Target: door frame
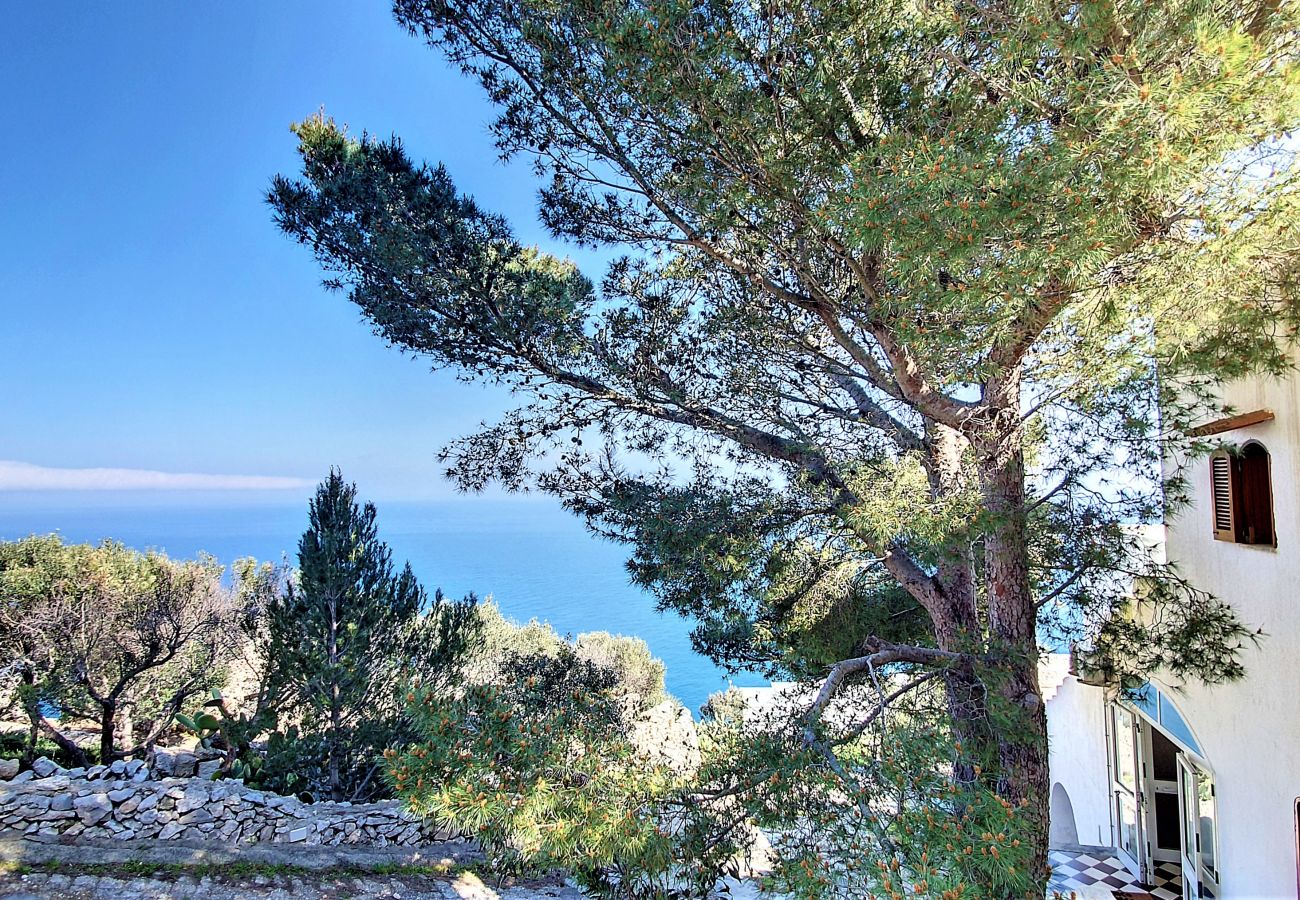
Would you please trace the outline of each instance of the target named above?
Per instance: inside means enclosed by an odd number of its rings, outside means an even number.
[[[1111,777],[1109,786],[1111,815],[1113,819],[1113,841],[1117,854],[1136,878],[1145,882],[1150,863],[1146,837],[1146,799],[1144,795],[1145,780],[1144,775],[1145,763],[1142,745],[1142,724],[1140,714],[1126,705],[1111,703],[1108,721],[1111,738],[1108,754],[1110,758]],[[1122,809],[1126,803],[1131,805],[1134,834],[1133,848],[1124,846]],[[1122,775],[1126,758],[1131,770],[1134,784],[1130,786],[1125,784]],[[1128,731],[1131,755],[1122,751],[1120,736],[1123,731]]]
[[[1176,859],[1182,868],[1192,863],[1186,859],[1186,829],[1192,828],[1196,855],[1195,883],[1203,889],[1195,893],[1184,893],[1185,897],[1218,897],[1220,870],[1217,800],[1213,770],[1197,747],[1162,725],[1155,715],[1165,715],[1164,705],[1170,706],[1184,730],[1191,732],[1185,717],[1162,688],[1153,681],[1147,684],[1153,695],[1154,710],[1126,699],[1116,698],[1108,705],[1111,711],[1105,719],[1108,736],[1108,766],[1111,770],[1109,803],[1112,820],[1113,842],[1118,856],[1137,879],[1149,884],[1154,874],[1156,861],[1167,854],[1156,854],[1154,844],[1154,774],[1150,760],[1152,749],[1149,736],[1157,731],[1177,748],[1179,820],[1179,848]],[[1137,857],[1121,846],[1120,794],[1127,791],[1120,780],[1118,735],[1121,713],[1131,721],[1133,728],[1134,770],[1136,774],[1136,789],[1133,795],[1137,816]],[[1215,844],[1208,852],[1215,866],[1211,869],[1205,866],[1200,823],[1200,787],[1208,785],[1214,827],[1210,838]],[[1194,776],[1189,782],[1194,792],[1189,796],[1184,789],[1184,768]],[[1190,813],[1187,805],[1190,798],[1195,801]],[[1298,812],[1297,834],[1300,835],[1300,816]],[[1184,884],[1190,884],[1184,871]]]
[[[1153,873],[1158,863],[1178,863],[1181,857],[1178,849],[1162,849],[1159,845],[1160,830],[1158,824],[1158,814],[1159,796],[1171,796],[1177,804],[1181,802],[1178,791],[1177,772],[1176,765],[1173,781],[1156,779],[1154,759],[1154,741],[1157,734],[1173,743],[1179,757],[1187,751],[1171,739],[1166,731],[1148,719],[1142,733],[1143,739],[1142,751],[1144,756],[1147,807],[1146,834],[1150,869]],[[1181,830],[1174,843],[1181,840]],[[1179,818],[1181,828],[1181,812]]]
[[[1180,815],[1180,833],[1179,862],[1182,874],[1184,898],[1201,897],[1201,860],[1198,788],[1201,774],[1185,753],[1179,753],[1177,757]]]
[[[1194,864],[1197,892],[1192,894],[1185,891],[1184,897],[1216,898],[1220,896],[1220,872],[1216,783],[1213,774],[1200,756],[1185,752],[1179,754],[1180,828],[1193,830],[1191,843],[1185,831],[1180,837],[1180,865],[1183,869],[1184,884],[1192,884],[1188,877],[1188,868]],[[1203,843],[1206,836],[1202,828],[1202,804],[1207,796],[1211,805],[1210,816],[1212,831],[1209,837],[1213,845],[1206,849]],[[1188,845],[1194,846],[1195,860],[1186,857]],[[1207,854],[1214,866],[1205,865]]]

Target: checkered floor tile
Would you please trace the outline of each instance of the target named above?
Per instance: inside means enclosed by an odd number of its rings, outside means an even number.
[[[1157,861],[1155,866],[1154,879],[1154,885],[1150,891],[1151,895],[1159,900],[1182,900],[1182,879],[1181,866],[1177,863]]]
[[[1118,858],[1101,854],[1095,855],[1079,852],[1051,851],[1048,858],[1054,872],[1048,890],[1058,891],[1067,896],[1072,891],[1084,891],[1095,892],[1096,888],[1102,887],[1112,890],[1139,890],[1143,887],[1128,871]]]
[[[1134,878],[1118,858],[1097,850],[1091,853],[1055,850],[1048,854],[1053,873],[1049,886],[1049,896],[1055,893],[1067,898],[1073,894],[1080,898],[1105,897],[1109,891],[1164,900],[1182,900],[1182,877],[1179,863],[1157,862],[1154,874],[1154,885],[1144,885]]]

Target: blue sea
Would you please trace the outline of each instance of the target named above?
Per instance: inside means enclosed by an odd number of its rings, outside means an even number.
[[[641,637],[667,666],[667,689],[695,713],[711,693],[729,685],[764,685],[762,677],[745,674],[730,677],[690,648],[691,623],[672,613],[657,613],[650,596],[630,583],[624,564],[629,549],[592,536],[578,520],[545,499],[497,500],[469,498],[435,502],[377,503],[379,535],[391,546],[397,564],[408,559],[424,586],[457,598],[471,593],[493,597],[507,616],[521,622],[534,618],[551,623],[562,634],[598,630]],[[225,564],[243,556],[295,562],[297,540],[306,526],[306,503],[237,505],[229,500],[193,505],[174,502],[123,503],[104,495],[73,503],[57,494],[22,497],[0,493],[0,539],[15,539],[33,533],[59,532],[72,543],[111,538],[138,549],[155,548],[182,559],[206,551]]]

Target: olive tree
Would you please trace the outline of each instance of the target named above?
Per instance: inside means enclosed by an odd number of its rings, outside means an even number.
[[[52,534],[0,544],[0,640],[24,672],[24,709],[32,724],[30,739],[42,730],[73,757],[85,762],[83,751],[61,731],[64,723],[92,720],[99,731],[99,759],[104,762],[144,752],[172,725],[174,716],[191,697],[216,685],[236,639],[234,598],[221,582],[222,568],[209,558],[176,562],[157,552],[141,553],[112,542],[95,545],[71,545]],[[45,715],[51,709],[59,713],[58,723]]]

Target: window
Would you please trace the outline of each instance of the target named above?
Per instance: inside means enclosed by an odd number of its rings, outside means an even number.
[[[1235,543],[1276,546],[1273,522],[1270,455],[1260,443],[1251,441],[1238,453],[1220,451],[1211,456],[1211,503],[1215,539]]]

